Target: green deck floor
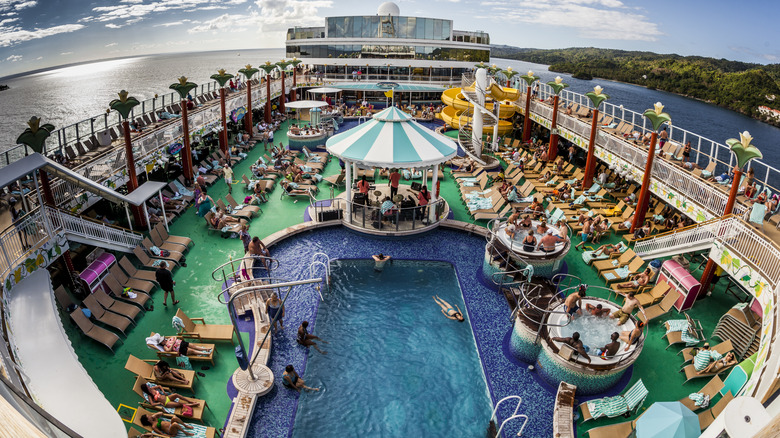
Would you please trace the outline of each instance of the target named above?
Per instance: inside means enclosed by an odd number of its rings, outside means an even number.
[[[242,243],[237,239],[222,239],[218,233],[208,233],[203,219],[196,216],[191,208],[171,224],[170,234],[189,236],[196,242],[187,255],[188,266],[174,271],[177,297],[181,302],[178,307],[192,317],[205,317],[208,323],[229,324],[229,318],[223,306],[218,304],[216,297],[220,290],[220,284],[211,278],[212,270],[229,259],[243,256]],[[112,405],[124,404],[135,407],[140,399],[132,390],[134,376],[123,368],[129,354],[145,359],[155,359],[154,353],[145,346],[144,339],[151,331],[172,334],[171,317],[177,312],[170,299],[167,308],[162,306],[162,293],[156,290],[153,294],[155,310],[139,317],[137,326],[130,329],[127,338],[115,347],[115,353],[81,335],[65,314],[65,328],[82,363]],[[679,347],[665,348],[667,344],[663,337],[662,321],[678,317],[674,311],[670,316],[660,318],[651,324],[643,353],[634,366],[631,384],[641,376],[650,392],[645,408],[656,401],[678,400],[706,384],[706,378],[683,385],[684,375],[678,373],[682,360],[677,354]],[[198,379],[195,385],[195,397],[207,400],[211,410],[205,413],[205,423],[221,429],[231,405],[225,391],[229,376],[237,367],[230,343],[218,344],[215,366],[205,371],[206,377]],[[251,222],[250,234],[263,238],[288,226],[302,222],[307,202],[287,198],[280,199],[281,189],[276,188],[269,196],[269,202],[262,205],[263,214]],[[738,301],[731,296],[723,293],[724,284],[718,284],[711,298],[699,301],[689,313],[693,318],[701,320],[706,335],[711,334],[719,317]],[[448,170],[441,184],[441,194],[449,201],[457,221],[473,222],[461,201],[458,189]],[[594,270],[583,263],[579,251],[571,250],[566,259],[571,274],[579,276],[586,284],[605,285]],[[260,143],[234,170],[237,180],[243,174],[250,175],[249,166],[264,152]],[[223,181],[219,181],[207,190],[214,200],[224,197],[228,190]],[[325,176],[339,173],[338,159],[332,159],[326,168]],[[317,199],[326,199],[331,195],[327,183],[321,183]],[[285,124],[275,135],[275,143],[287,142]],[[587,428],[626,420],[620,419],[591,421]],[[236,184],[233,188],[234,196],[239,202],[244,193],[242,185]],[[611,236],[602,243],[618,242],[619,237]],[[578,424],[578,431],[581,437],[586,427]]]

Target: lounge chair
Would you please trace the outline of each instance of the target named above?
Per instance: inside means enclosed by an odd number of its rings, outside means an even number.
[[[232,324],[224,325],[210,324],[206,324],[204,318],[189,318],[180,308],[175,315],[182,320],[184,327],[179,334],[181,337],[196,339],[202,341],[229,341],[233,344],[233,336],[235,332],[234,328]],[[195,324],[194,320],[200,322],[200,324]]]
[[[638,299],[641,306],[646,307],[651,305],[663,299],[663,298],[668,291],[670,287],[665,280],[659,280],[657,284],[653,288],[647,292],[641,293],[635,296]]]
[[[56,300],[62,308],[62,310],[66,311],[75,307],[76,305],[72,300],[68,293],[65,289],[63,285],[61,285],[54,289],[54,294]]]
[[[609,418],[613,418],[639,409],[649,393],[641,379],[640,379],[621,396],[609,397],[593,400],[580,404],[580,408],[583,415],[583,422],[592,419],[597,419],[605,416]]]
[[[151,282],[157,286],[160,284],[157,281],[155,272],[150,270],[140,269],[142,270],[137,269],[129,259],[125,255],[119,260],[119,264],[123,271],[132,279],[136,279]],[[171,270],[173,266],[168,266],[168,269]]]
[[[211,349],[210,354],[206,355],[201,354],[197,355],[188,355],[186,356],[191,362],[204,361],[214,364],[214,354],[216,353],[215,344],[189,342],[190,345],[204,348]],[[151,345],[147,344],[148,348],[155,352],[160,359],[166,358],[170,358],[174,359],[179,356],[179,352],[171,352],[161,351],[157,348]],[[153,331],[151,335],[155,334]]]
[[[721,380],[719,376],[715,376],[700,390],[696,392],[702,394],[712,399],[725,385],[723,381]],[[695,401],[686,396],[678,401],[694,412],[700,408],[696,405]]]
[[[698,414],[700,425],[702,431],[709,427],[718,415],[720,415],[725,408],[733,399],[734,397],[729,390],[718,402],[715,406],[709,409]]]
[[[208,406],[205,400],[202,400],[189,397],[187,398],[200,405],[193,407],[193,414],[189,417],[184,417],[182,414],[182,407],[172,408],[164,408],[161,406],[154,406],[149,399],[149,395],[143,392],[141,385],[150,383],[159,386],[159,389],[163,391],[167,394],[174,393],[171,389],[163,385],[159,385],[155,383],[148,382],[145,378],[138,376],[132,390],[141,397],[144,401],[138,404],[145,409],[156,412],[158,411],[162,411],[166,413],[175,415],[184,420],[189,418],[203,423],[203,412]]]
[[[118,265],[114,264],[109,268],[109,272],[123,288],[129,287],[134,290],[149,295],[156,285],[150,281],[129,277]]]
[[[197,377],[196,372],[193,370],[175,369],[180,372],[189,383],[186,384],[174,381],[159,381],[154,374],[154,366],[158,361],[157,359],[151,360],[142,360],[130,354],[125,365],[125,369],[126,369],[134,374],[138,377],[142,377],[148,381],[153,383],[162,384],[171,387],[186,389],[194,394],[193,386],[195,378]]]
[[[177,264],[184,264],[185,257],[182,253],[178,251],[179,247],[174,247],[168,246],[168,248],[157,248],[157,250],[160,254],[157,258],[173,262]],[[148,238],[144,238],[142,242],[143,247],[147,252],[151,254],[155,254],[155,247],[152,243]]]
[[[628,246],[622,242],[618,242],[615,246],[619,246],[619,250],[609,255],[609,256],[602,253],[596,256],[592,255],[597,251],[592,249],[582,252],[582,258],[585,263],[589,265],[596,262],[610,259],[614,259],[618,257],[624,253],[628,250]]]
[[[216,202],[219,209],[223,212],[229,216],[247,221],[251,221],[254,215],[252,211],[242,209],[236,210],[227,206],[222,199],[218,199]]]
[[[681,296],[680,292],[671,289],[664,297],[660,303],[646,308],[644,313],[640,312],[637,316],[642,322],[646,324],[650,321],[669,312],[675,303]]]
[[[110,274],[105,277],[103,281],[113,296],[121,298],[139,306],[144,307],[147,301],[151,299],[149,295],[141,291],[134,290],[136,297],[131,299],[130,296],[124,297],[124,288],[113,275]]]
[[[197,431],[198,432],[197,436],[201,436],[207,438],[213,438],[217,435],[216,428],[198,424],[190,424],[195,428],[191,430],[188,429],[188,432],[192,433]],[[155,411],[150,411],[141,406],[139,406],[133,418],[133,425],[143,429],[148,432],[152,432],[153,431],[151,427],[142,425],[139,419],[144,415],[151,415],[155,414]],[[173,416],[164,412],[163,417],[169,418]],[[187,424],[187,417],[178,417]],[[181,433],[176,436],[183,436]],[[164,437],[161,435],[155,435],[154,436],[159,436]]]
[[[262,213],[262,209],[258,206],[245,204],[240,204],[236,202],[237,201],[229,193],[225,198],[230,206],[234,211],[240,207],[240,211],[248,211],[257,216]]]
[[[636,426],[638,419],[618,423],[594,428],[586,432],[590,438],[627,438],[631,437],[636,428]]]
[[[125,331],[132,322],[133,324],[133,320],[127,317],[111,312],[106,311],[98,302],[94,295],[88,294],[82,303],[89,309],[95,319],[103,324],[110,326],[119,330],[126,336]]]
[[[204,217],[207,223],[208,229],[209,232],[214,231],[218,231],[221,233],[238,233],[241,229],[242,223],[235,224],[227,226],[225,229],[215,228],[212,224],[211,218],[215,215],[210,210]]]
[[[636,253],[631,249],[629,249],[619,255],[611,255],[609,260],[597,261],[591,265],[599,272],[610,270],[627,265],[636,257]]]
[[[722,373],[732,368],[733,365],[725,367],[720,368],[715,372],[711,372],[699,374],[695,367],[693,363],[685,365],[681,371],[685,373],[686,379],[684,383],[686,383],[692,380],[700,378],[713,377]]]
[[[600,276],[603,277],[607,284],[614,282],[627,280],[630,276],[641,272],[645,262],[644,260],[637,256],[629,262],[628,266],[624,267],[600,272]]]
[[[149,235],[154,245],[160,248],[177,251],[178,252],[183,253],[189,249],[189,247],[185,245],[178,243],[164,240],[159,234],[155,228],[153,228]]]
[[[115,333],[95,325],[85,316],[81,308],[78,308],[70,313],[71,318],[75,321],[83,334],[104,345],[113,351],[113,347],[120,338]]]
[[[710,349],[723,355],[734,349],[733,345],[730,339],[710,347]],[[679,354],[682,354],[683,358],[684,364],[686,364],[692,361],[694,357],[692,353],[695,347],[685,348],[686,349],[681,350]]]
[[[170,235],[164,225],[158,224],[154,229],[160,237],[163,240],[170,243],[176,243],[183,246],[188,247],[194,244],[192,239],[188,237]]]
[[[324,181],[337,188],[342,186],[345,185],[345,172],[342,171],[341,173],[327,177],[323,178]]]
[[[697,343],[702,341],[704,338],[703,330],[700,321],[692,319],[689,315],[685,314],[688,325],[685,331],[687,331],[690,337],[691,346],[693,342],[694,337]],[[688,341],[683,337],[684,331],[670,331],[672,332],[667,331],[664,335],[668,342],[667,349],[673,345],[684,343],[688,344]],[[670,325],[670,321],[663,322],[665,326],[669,331]]]
[[[92,294],[100,305],[111,312],[118,314],[127,318],[134,322],[136,318],[140,313],[142,308],[115,299],[111,297],[104,291],[100,289],[96,289]]]
[[[161,262],[168,262],[167,265],[170,271],[172,269],[172,265],[179,265],[175,261],[171,259],[152,257],[146,254],[145,250],[140,246],[136,246],[133,250],[133,254],[137,257],[144,267],[152,269],[157,269],[161,264]]]
[[[183,250],[186,250],[186,248],[180,245],[171,243],[167,243],[163,241],[161,245],[154,244],[147,236],[142,242],[142,244],[149,253],[153,253],[151,248],[155,247],[162,250],[168,251],[172,255],[168,256],[160,256],[160,258],[172,259],[178,261],[183,258]]]

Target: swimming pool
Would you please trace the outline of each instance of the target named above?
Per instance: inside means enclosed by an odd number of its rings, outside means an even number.
[[[397,260],[386,266],[383,272],[375,272],[371,260],[341,260],[334,264],[331,290],[318,310],[316,334],[331,343],[323,346],[329,355],[322,355],[310,350],[305,377],[309,386],[321,386],[322,391],[301,394],[292,437],[397,436],[441,436],[441,432],[457,430],[462,437],[482,435],[491,412],[490,401],[470,324],[446,319],[430,295],[434,294],[466,311],[454,267],[448,263]]]

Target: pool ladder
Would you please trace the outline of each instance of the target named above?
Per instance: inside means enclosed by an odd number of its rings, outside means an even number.
[[[494,408],[490,420],[491,422],[498,420],[497,413],[498,409],[505,401],[516,400],[517,404],[512,415],[502,421],[494,437],[500,437],[503,429],[506,425],[509,422],[516,419],[523,419],[522,425],[516,435],[517,437],[522,436],[523,431],[529,419],[527,415],[523,414],[518,414],[522,401],[521,397],[516,395],[512,395],[504,398],[499,401]]]
[[[330,289],[331,273],[331,261],[328,255],[322,252],[318,252],[312,255],[312,260],[309,266],[309,272],[311,277],[315,277],[315,272],[318,266],[323,267],[325,272],[324,279],[325,286]],[[315,288],[318,292],[322,301],[325,298],[323,298],[320,285],[316,285]]]

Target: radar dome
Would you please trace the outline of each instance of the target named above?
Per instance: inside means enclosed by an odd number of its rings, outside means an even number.
[[[399,16],[400,12],[399,7],[395,3],[391,2],[385,2],[380,5],[377,12],[377,15],[384,16]]]

